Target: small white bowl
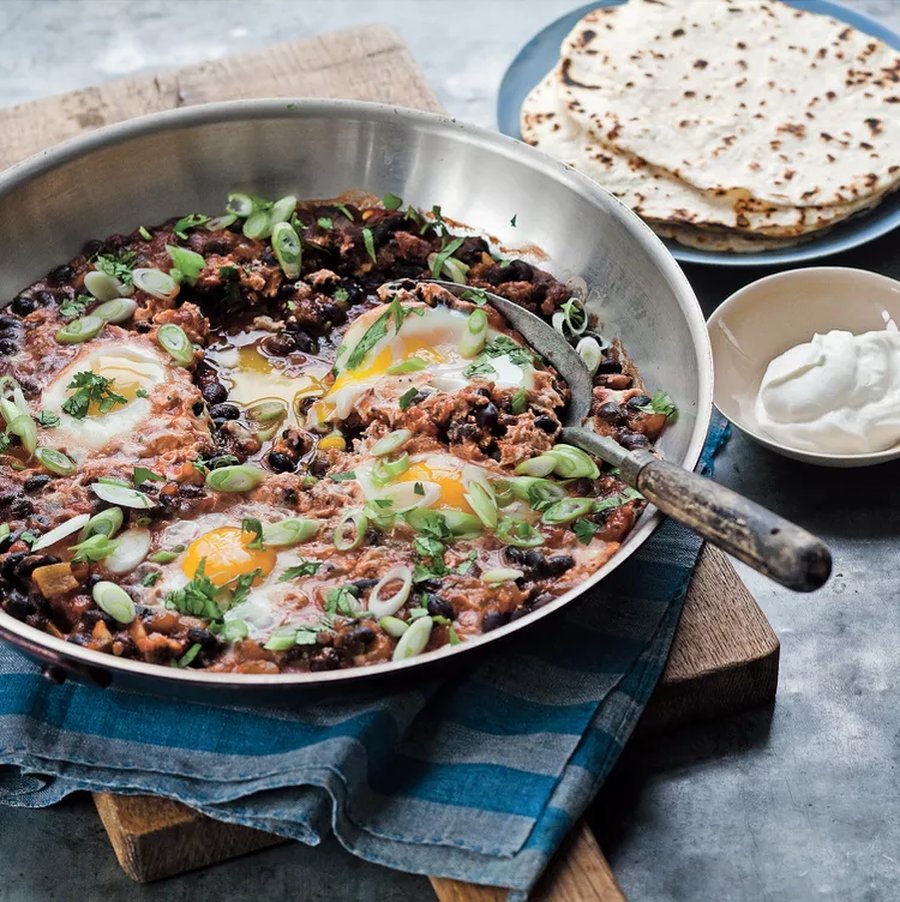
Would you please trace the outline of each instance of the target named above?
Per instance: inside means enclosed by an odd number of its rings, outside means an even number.
[[[770,361],[793,346],[810,340],[814,334],[839,329],[858,334],[900,324],[900,282],[885,276],[857,269],[841,267],[815,267],[786,271],[757,280],[728,297],[710,317],[707,324],[713,352],[715,374],[714,403],[728,420],[761,444],[782,455],[809,463],[835,467],[869,466],[900,458],[900,444],[884,451],[862,454],[836,454],[811,452],[780,443],[765,435],[754,415],[754,404],[762,378]]]

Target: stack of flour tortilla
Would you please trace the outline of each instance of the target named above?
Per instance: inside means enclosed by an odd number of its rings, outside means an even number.
[[[659,234],[697,248],[743,252],[773,249],[795,244],[880,203],[900,182],[900,55],[884,43],[833,18],[809,13],[775,0],[629,0],[623,5],[588,12],[563,41],[560,61],[527,98],[521,112],[523,139],[591,176],[639,214]]]

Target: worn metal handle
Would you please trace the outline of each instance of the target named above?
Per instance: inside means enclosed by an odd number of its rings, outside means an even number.
[[[583,428],[567,428],[563,430],[563,439],[620,467],[621,478],[639,491],[660,510],[758,571],[789,588],[800,591],[812,591],[822,586],[830,576],[832,562],[829,548],[813,534],[756,503],[723,486],[643,450],[628,452],[612,440]]]

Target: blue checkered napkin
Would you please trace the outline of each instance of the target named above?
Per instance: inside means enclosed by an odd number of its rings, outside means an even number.
[[[216,819],[243,824],[316,845],[331,829],[352,853],[392,868],[527,891],[607,776],[662,672],[700,543],[693,534],[669,521],[597,590],[494,654],[470,675],[453,682],[430,681],[373,701],[292,708],[238,708],[179,702],[68,683],[55,687],[42,678],[37,667],[12,649],[0,648],[0,766],[0,803],[33,807],[52,804],[76,789],[156,794],[178,799]],[[724,439],[726,426],[717,421],[707,444],[706,463]]]

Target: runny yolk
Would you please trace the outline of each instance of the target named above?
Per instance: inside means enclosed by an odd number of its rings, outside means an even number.
[[[468,513],[474,513],[465,498],[466,489],[462,482],[460,470],[449,467],[444,467],[422,461],[413,464],[400,476],[396,480],[396,482],[432,482],[438,485],[440,490],[440,496],[434,507],[455,509]]]
[[[221,527],[199,537],[189,546],[183,559],[183,570],[188,579],[194,578],[201,563],[205,561],[204,572],[215,586],[221,587],[241,576],[252,573],[257,569],[261,571],[261,578],[265,578],[274,568],[276,561],[276,552],[270,548],[259,550],[246,547],[254,541],[254,535],[235,527]]]

